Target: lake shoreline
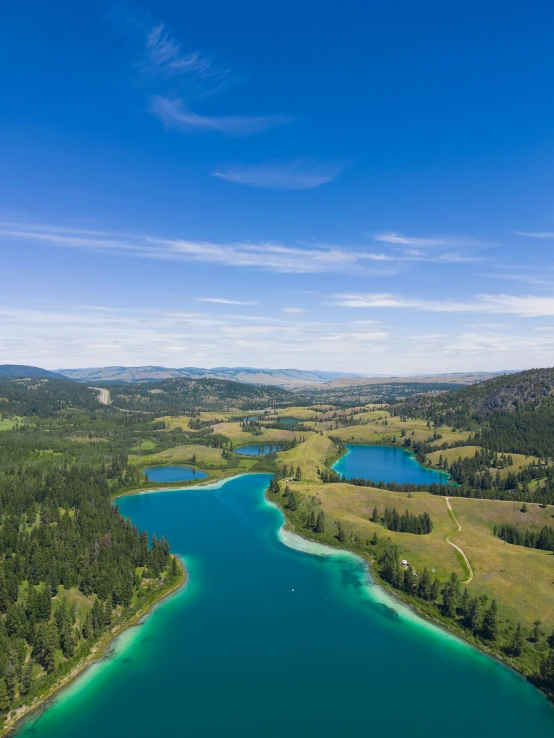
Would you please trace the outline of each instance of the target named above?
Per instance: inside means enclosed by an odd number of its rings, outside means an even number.
[[[335,544],[328,541],[323,543],[314,536],[310,537],[306,532],[299,533],[296,529],[293,522],[287,517],[286,510],[280,499],[271,500],[268,496],[269,487],[265,494],[266,501],[280,510],[284,519],[282,529],[308,542],[329,547],[338,552],[350,553],[360,558],[366,565],[374,584],[379,587],[393,600],[417,615],[421,619],[463,642],[472,648],[508,668],[522,678],[547,698],[554,709],[554,695],[506,660],[499,654],[492,651],[482,644],[467,637],[462,630],[451,627],[448,622],[437,618],[428,613],[414,602],[412,598],[405,597],[403,592],[392,587],[380,577],[374,566],[374,560],[359,552],[345,546],[339,542]]]
[[[187,583],[188,577],[185,563],[176,556],[180,571],[180,578],[168,589],[161,591],[157,597],[134,614],[129,620],[119,623],[94,646],[89,654],[42,697],[31,704],[18,709],[13,717],[7,720],[0,732],[0,736],[17,734],[21,721],[38,711],[48,707],[48,701],[56,694],[67,687],[80,676],[91,665],[107,657],[110,644],[120,635],[130,628],[140,625],[142,620],[157,606],[180,589]],[[404,598],[403,593],[393,588],[381,579],[373,566],[375,560],[339,543],[322,543],[316,537],[297,532],[295,526],[287,516],[286,509],[279,499],[273,500],[268,497],[269,486],[264,490],[264,499],[266,503],[279,509],[283,517],[283,522],[280,530],[287,531],[308,542],[330,547],[333,551],[353,554],[366,566],[374,585],[380,588],[392,600],[416,614],[419,618],[501,664],[522,677],[552,702],[554,697],[503,658],[477,643],[473,642],[441,620],[433,617],[408,598]],[[140,488],[118,493],[112,500],[142,494],[176,491],[184,491],[188,488],[218,487],[230,480],[255,474],[268,474],[265,472],[248,472],[235,475],[231,474],[216,480],[204,480],[200,483],[149,488]]]
[[[49,701],[56,694],[69,686],[93,664],[106,658],[109,654],[109,646],[119,636],[130,628],[140,626],[144,618],[148,616],[155,607],[182,588],[189,581],[185,562],[175,555],[180,573],[178,578],[170,587],[162,589],[153,600],[142,607],[128,619],[117,624],[107,633],[103,635],[86,656],[67,674],[62,677],[40,698],[35,698],[31,704],[22,706],[9,712],[4,724],[0,730],[0,736],[13,736],[17,734],[22,722],[25,718],[29,719],[36,711],[46,709]],[[121,496],[126,496],[133,493],[125,493],[112,498],[116,499]],[[16,713],[10,718],[11,712]]]
[[[341,472],[334,467],[355,449],[364,448],[368,449],[379,448],[386,448],[405,453],[422,468],[439,476],[439,480],[438,484],[452,484],[450,473],[440,470],[433,466],[426,463],[421,463],[412,449],[407,447],[385,443],[364,443],[350,442],[343,445],[345,450],[332,456],[332,463],[325,463],[333,471],[342,476]],[[386,484],[395,480],[381,480],[373,478],[368,479],[378,484],[382,482]],[[434,482],[424,481],[414,483],[428,486]],[[349,482],[348,477],[345,482]],[[403,482],[397,482],[399,485]]]

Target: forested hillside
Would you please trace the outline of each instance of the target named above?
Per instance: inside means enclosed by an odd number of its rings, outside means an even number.
[[[38,367],[26,365],[4,364],[0,366],[0,378],[13,377],[42,377],[54,379],[67,379],[63,374],[43,369]]]
[[[298,404],[298,398],[285,390],[275,387],[242,383],[208,378],[194,379],[179,378],[144,384],[122,385],[110,385],[112,403],[123,409],[154,413],[158,415],[178,415],[193,412],[200,407],[206,410],[215,410],[236,409],[257,407],[261,409],[270,406],[284,406],[288,404]]]
[[[554,368],[532,370],[494,378],[473,386],[437,395],[420,395],[410,398],[395,410],[398,414],[426,418],[437,427],[444,425],[475,431],[474,443],[493,451],[527,454],[543,457],[554,457]]]
[[[137,433],[155,434],[160,426],[141,414],[125,413],[100,405],[94,392],[69,380],[27,379],[0,380],[0,395],[3,399],[0,426],[0,714],[33,700],[70,671],[113,626],[126,621],[181,577],[180,569],[170,554],[168,542],[139,531],[123,518],[111,500],[114,494],[138,486],[144,480],[136,466],[129,465],[126,452],[137,440]],[[175,432],[167,433],[167,443],[175,443]]]
[[[55,379],[40,377],[34,378],[0,378],[0,415],[51,417],[65,408],[78,408],[92,410],[96,409],[99,403],[97,393],[85,386],[66,379]]]

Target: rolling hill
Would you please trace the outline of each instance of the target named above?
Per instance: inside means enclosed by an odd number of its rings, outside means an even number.
[[[70,378],[61,373],[47,370],[38,367],[25,365],[9,364],[0,365],[0,378],[15,377],[37,377],[66,380]]]

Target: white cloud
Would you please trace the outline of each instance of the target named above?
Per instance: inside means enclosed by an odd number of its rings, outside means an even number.
[[[256,302],[239,301],[223,298],[215,298],[207,297],[205,298],[195,298],[196,301],[200,302],[230,305],[247,306],[260,304]]]
[[[293,162],[279,163],[264,163],[253,166],[234,164],[214,171],[213,176],[234,183],[262,188],[285,190],[310,190],[330,182],[344,170],[347,165],[339,162],[299,159]]]
[[[487,370],[551,365],[554,346],[554,332],[518,332],[511,328],[504,330],[471,329],[444,333],[423,330],[418,334],[404,330],[401,321],[397,327],[386,330],[354,321],[288,319],[263,316],[210,315],[192,312],[146,308],[136,309],[119,309],[111,306],[53,305],[35,302],[31,307],[0,306],[0,354],[5,362],[38,365],[54,369],[60,367],[155,364],[169,366],[256,366],[334,369],[379,374],[405,375],[446,371]]]
[[[103,232],[79,230],[75,233],[63,228],[45,227],[41,225],[6,223],[0,222],[0,238],[42,242],[57,246],[84,249],[114,255],[124,255],[140,258],[173,261],[195,261],[237,267],[249,267],[284,273],[341,273],[386,276],[396,273],[389,270],[368,269],[364,264],[375,255],[339,247],[289,247],[271,243],[222,243],[191,241],[180,239],[169,240],[150,236],[139,236],[112,234]]]
[[[527,237],[543,239],[544,238],[549,239],[554,238],[554,232],[516,232],[516,235],[524,236]]]
[[[399,246],[427,247],[442,246],[452,246],[460,242],[449,238],[437,238],[419,237],[405,236],[396,232],[384,232],[377,234],[373,234],[372,237],[375,241],[392,245]]]
[[[256,133],[291,122],[292,118],[282,115],[252,116],[211,116],[199,115],[189,110],[181,99],[167,97],[160,95],[155,95],[150,98],[149,111],[156,117],[160,119],[166,128],[173,128],[184,133],[196,130],[204,130],[222,133],[232,136],[238,136]]]
[[[302,314],[306,312],[306,310],[301,308],[295,307],[286,307],[282,309],[282,312],[289,314]]]
[[[368,294],[350,294],[336,295],[336,305],[352,308],[408,308],[431,312],[467,312],[513,314],[522,317],[533,317],[554,315],[554,297],[500,295],[478,295],[470,302],[443,300],[432,300],[408,299],[385,293],[372,293]]]
[[[151,28],[146,40],[147,64],[149,69],[166,76],[176,76],[184,74],[194,74],[203,76],[216,74],[220,76],[223,72],[214,72],[211,60],[206,56],[197,51],[185,53],[180,44],[176,42],[164,24],[161,23]]]

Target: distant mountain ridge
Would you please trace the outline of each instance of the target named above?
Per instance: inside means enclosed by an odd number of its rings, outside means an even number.
[[[440,382],[447,384],[466,385],[482,381],[498,375],[511,373],[510,370],[494,372],[466,372],[431,375],[390,377],[382,374],[367,374],[313,370],[256,368],[250,367],[215,367],[210,369],[194,367],[171,368],[160,366],[147,365],[136,367],[115,366],[72,369],[59,369],[59,373],[71,379],[82,382],[123,382],[127,383],[146,382],[157,382],[165,379],[186,378],[207,378],[228,380],[252,384],[260,384],[300,391],[305,388],[321,386],[329,383],[331,387],[346,387],[352,385],[365,385],[416,382],[424,384]]]
[[[135,367],[112,366],[108,367],[75,369],[60,369],[59,373],[68,378],[83,382],[123,382],[130,383],[180,378],[207,378],[229,380],[253,384],[260,384],[277,386],[285,388],[297,388],[310,385],[321,384],[339,378],[356,378],[361,375],[352,373],[317,371],[309,371],[293,369],[263,369],[248,367],[215,367],[210,369],[194,367],[170,368],[159,366],[145,366]]]
[[[26,365],[8,364],[0,365],[0,378],[32,377],[41,378],[59,379],[66,380],[69,378],[63,374],[53,371],[46,370],[39,367]]]

